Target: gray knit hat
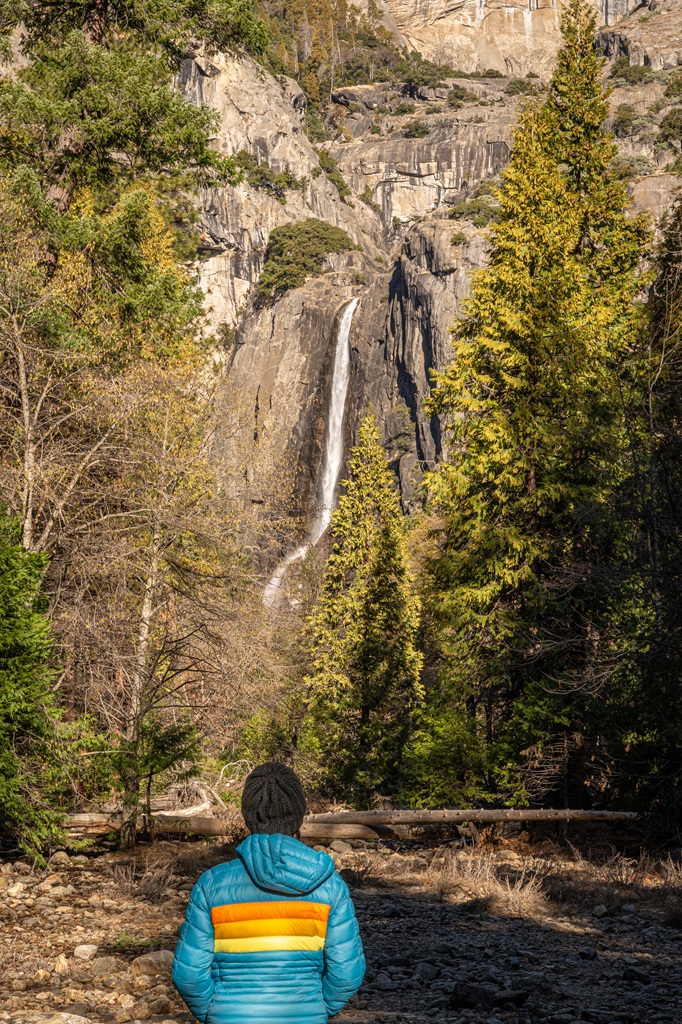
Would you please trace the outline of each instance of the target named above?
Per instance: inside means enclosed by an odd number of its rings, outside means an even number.
[[[296,773],[284,764],[277,762],[267,762],[255,768],[246,779],[241,802],[242,813],[250,833],[295,835],[302,824],[306,809],[306,800],[302,785]]]

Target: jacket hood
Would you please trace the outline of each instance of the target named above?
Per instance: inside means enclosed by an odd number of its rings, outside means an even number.
[[[254,884],[265,890],[288,895],[302,895],[310,893],[320,886],[334,872],[334,862],[326,853],[315,851],[292,837],[280,834],[270,835],[257,833],[249,835],[237,849],[237,853]]]

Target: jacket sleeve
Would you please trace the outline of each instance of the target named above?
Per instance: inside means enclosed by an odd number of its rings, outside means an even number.
[[[209,903],[200,878],[193,889],[173,961],[172,975],[175,987],[196,1018],[204,1024],[215,990],[215,983],[211,975],[211,966],[214,954],[214,936]]]
[[[359,989],[365,973],[365,958],[354,908],[347,886],[340,877],[336,876],[338,894],[332,906],[329,917],[324,951],[323,996],[328,1013],[332,1016],[340,1012],[348,1001]]]

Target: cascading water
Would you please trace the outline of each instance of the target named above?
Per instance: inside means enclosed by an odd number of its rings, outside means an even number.
[[[355,298],[345,309],[339,325],[332,376],[331,394],[320,485],[320,501],[306,541],[280,563],[263,590],[263,602],[268,609],[275,605],[284,577],[290,565],[304,558],[310,546],[314,546],[324,534],[330,523],[335,504],[336,490],[342,466],[344,450],[343,435],[344,414],[350,374],[350,332],[353,318],[359,299]]]

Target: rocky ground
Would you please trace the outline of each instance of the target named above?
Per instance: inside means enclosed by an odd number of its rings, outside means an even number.
[[[351,885],[367,952],[368,972],[359,996],[339,1019],[348,1024],[423,1024],[430,1020],[474,1024],[577,1024],[678,1024],[682,1018],[682,873],[676,862],[614,856],[591,860],[553,848],[537,855],[506,849],[483,852],[441,847],[407,850],[378,850],[336,843],[332,854]],[[133,859],[114,854],[69,857],[59,852],[42,872],[23,862],[3,864],[0,876],[0,1021],[12,1024],[78,1024],[149,1021],[158,1024],[190,1024],[192,1018],[174,992],[169,975],[173,949],[191,887],[200,872],[232,852],[202,844],[161,843]]]

